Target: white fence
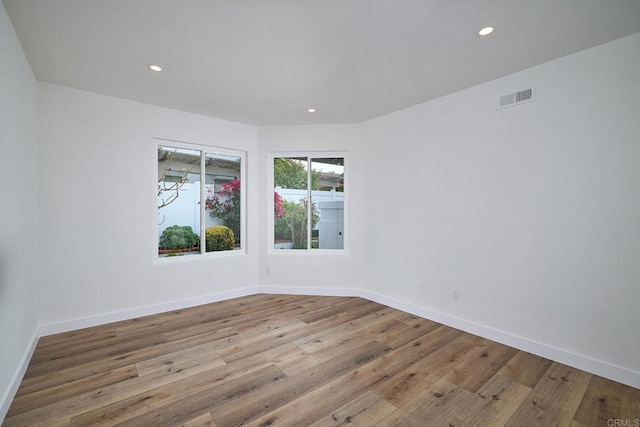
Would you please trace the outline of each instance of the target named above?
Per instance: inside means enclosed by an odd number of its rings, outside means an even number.
[[[344,193],[335,191],[334,190],[328,191],[313,190],[311,196],[312,200],[316,205],[320,202],[331,201],[344,201]],[[285,200],[296,203],[307,197],[307,191],[303,189],[283,189],[279,187],[276,187],[275,191]]]
[[[315,204],[320,219],[315,229],[318,233],[319,248],[324,249],[344,249],[344,192],[338,192],[334,190],[328,191],[313,190],[311,193],[311,200]],[[276,186],[275,190],[284,200],[296,203],[307,197],[307,190],[285,189]],[[323,216],[323,209],[325,209],[325,215]]]
[[[200,223],[200,181],[184,183],[179,190],[179,196],[170,204],[162,208],[158,212],[158,237],[168,227],[175,225],[186,226],[191,226],[195,233],[199,235]],[[322,214],[319,208],[321,202],[337,202],[344,201],[344,192],[314,190],[312,193],[312,200],[316,205],[321,218]],[[276,190],[283,199],[292,202],[298,202],[302,199],[306,198],[307,194],[306,190],[288,189],[283,189],[277,186]],[[219,219],[208,216],[208,211],[205,211],[205,227],[222,224]],[[205,194],[212,194],[213,185],[207,185],[205,189]],[[161,201],[159,198],[158,202],[160,205]]]
[[[186,226],[190,226],[196,234],[199,234],[200,226],[200,181],[184,183],[179,190],[179,196],[172,202],[168,205],[160,209],[157,216],[158,224],[158,237],[160,237],[163,231],[167,228],[174,225]],[[221,221],[208,215],[208,211],[205,211],[205,227],[220,225]],[[213,189],[212,185],[207,185],[206,191]],[[162,203],[159,197],[158,204]]]

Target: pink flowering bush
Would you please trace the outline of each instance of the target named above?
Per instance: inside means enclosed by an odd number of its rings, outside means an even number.
[[[276,220],[280,219],[285,213],[285,210],[283,204],[283,200],[281,196],[275,190],[274,192],[274,215]]]
[[[240,242],[240,188],[241,184],[239,180],[235,180],[222,183],[220,192],[210,197],[205,200],[205,205],[211,217],[218,218],[222,221],[224,225],[230,228],[233,232],[236,242]]]

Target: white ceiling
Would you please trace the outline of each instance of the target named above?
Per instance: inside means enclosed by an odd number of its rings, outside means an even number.
[[[3,0],[37,80],[254,125],[280,125],[361,122],[640,31],[640,0],[207,0]],[[486,24],[496,26],[495,34],[482,38],[475,33]],[[146,64],[160,64],[164,69],[160,74],[149,71]],[[313,105],[318,111],[312,115],[305,110]]]

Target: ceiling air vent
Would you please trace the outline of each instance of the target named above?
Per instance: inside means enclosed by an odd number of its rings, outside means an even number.
[[[505,95],[504,95],[499,98],[498,109],[509,107],[517,105],[535,100],[534,94],[534,90],[531,88],[527,89]]]

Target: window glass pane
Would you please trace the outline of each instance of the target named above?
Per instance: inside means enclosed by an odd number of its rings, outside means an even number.
[[[206,210],[205,223],[205,246],[206,252],[240,249],[241,235],[241,158],[236,156],[218,154],[214,153],[205,153],[205,206]]]
[[[274,249],[307,249],[307,213],[308,199],[307,195],[308,163],[307,158],[274,158]]]
[[[344,158],[315,158],[311,160],[312,180],[312,186],[311,199],[313,212],[312,217],[312,241],[311,248],[328,249],[344,249]]]
[[[200,253],[200,239],[199,235],[200,225],[200,187],[201,183],[200,172],[200,151],[159,145],[158,150],[157,218],[158,222],[158,253],[160,257],[175,256],[181,256]]]

